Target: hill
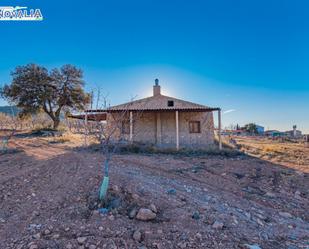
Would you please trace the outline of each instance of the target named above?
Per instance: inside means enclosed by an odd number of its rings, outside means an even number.
[[[12,114],[16,115],[19,111],[19,109],[15,106],[0,106],[0,113],[4,113],[8,115],[12,115]]]

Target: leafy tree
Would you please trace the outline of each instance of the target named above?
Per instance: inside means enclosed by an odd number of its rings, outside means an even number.
[[[5,85],[1,90],[1,95],[10,101],[16,104],[21,110],[20,115],[22,116],[37,113],[42,110],[52,119],[54,129],[58,128],[60,121],[60,116],[61,112],[64,108],[79,109],[83,109],[90,100],[89,94],[85,93],[83,89],[84,85],[83,74],[81,70],[72,65],[65,65],[59,69],[54,69],[50,72],[44,67],[34,64],[28,64],[28,65],[16,67],[15,71],[11,72],[12,80],[11,85]]]
[[[243,128],[243,130],[247,131],[249,133],[253,134],[257,134],[258,132],[256,124],[252,123],[248,123],[250,124],[246,124]]]

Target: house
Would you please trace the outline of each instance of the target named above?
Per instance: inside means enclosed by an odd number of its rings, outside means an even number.
[[[259,135],[263,135],[264,133],[264,127],[260,125],[256,125],[257,132]]]
[[[274,137],[281,137],[285,135],[281,132],[277,130],[266,130],[264,133],[265,136]]]
[[[284,132],[287,137],[292,138],[301,138],[302,136],[302,132],[299,130],[297,130],[297,126],[295,124],[293,127],[293,130],[286,131]]]
[[[214,128],[213,111],[218,111],[219,127],[221,131],[221,108],[213,108],[183,100],[167,96],[161,94],[161,87],[157,78],[153,87],[153,96],[110,107],[104,110],[92,110],[92,112],[106,112],[107,127],[116,127],[112,124],[118,123],[116,130],[113,135],[113,138],[116,139],[120,137],[129,142],[139,142],[153,145],[164,148],[181,148],[185,147],[196,148],[204,148],[210,145],[214,144]],[[221,149],[221,135],[219,131],[219,145]],[[121,123],[119,126],[119,120]]]

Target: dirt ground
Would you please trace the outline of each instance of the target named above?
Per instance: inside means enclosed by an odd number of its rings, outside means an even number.
[[[104,158],[102,154],[89,149],[77,148],[70,142],[50,143],[44,138],[15,137],[10,143],[10,153],[0,155],[0,248],[36,249],[87,248],[93,249],[128,248],[151,249],[186,248],[253,248],[286,248],[290,249],[309,248],[309,180],[307,159],[300,165],[289,162],[284,166],[262,157],[258,158],[248,155],[241,155],[230,157],[209,155],[194,157],[175,155],[116,154],[112,159],[110,176],[111,182],[110,192],[114,207],[108,214],[100,213],[96,207],[97,191],[103,176],[102,169]],[[156,218],[150,221],[142,221],[130,216],[132,209],[149,208],[152,203],[156,208]]]

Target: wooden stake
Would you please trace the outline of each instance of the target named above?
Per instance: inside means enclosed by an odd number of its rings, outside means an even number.
[[[219,150],[222,150],[222,146],[221,131],[221,109],[219,109],[218,112],[218,130],[219,146]]]
[[[178,111],[176,111],[176,149],[179,150],[179,118]]]
[[[133,139],[133,113],[134,112],[130,111],[130,140],[132,143]]]

